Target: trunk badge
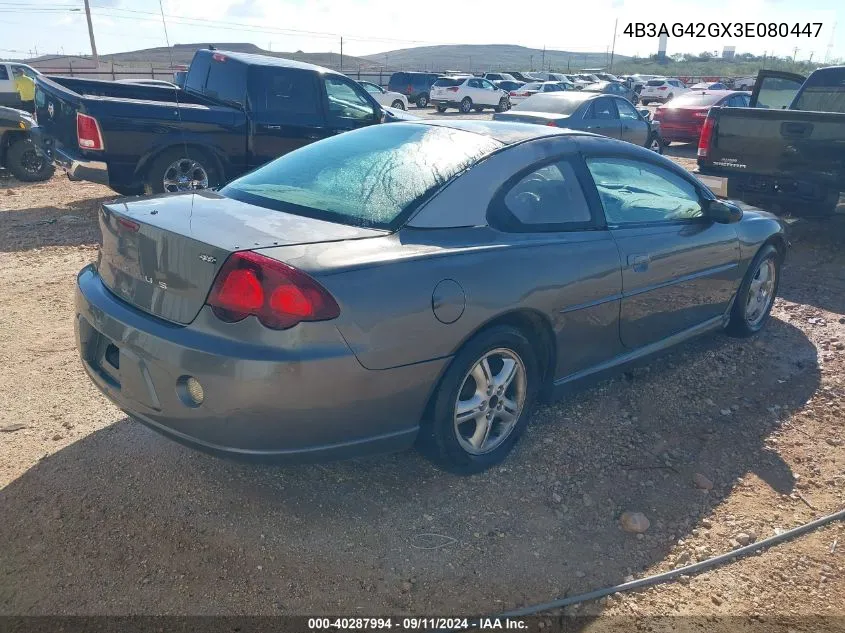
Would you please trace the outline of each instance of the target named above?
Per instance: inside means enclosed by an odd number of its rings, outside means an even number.
[[[54,115],[55,110],[54,105],[51,101],[48,105],[47,109],[49,117],[52,119]]]
[[[217,262],[217,258],[213,256],[205,254],[199,254],[199,259],[202,261],[213,264]]]

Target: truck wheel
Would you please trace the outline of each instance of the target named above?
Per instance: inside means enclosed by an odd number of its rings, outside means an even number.
[[[424,94],[419,95],[416,101],[417,108],[423,108],[427,107],[429,102],[429,98],[427,94],[423,93]]]
[[[148,172],[144,188],[146,194],[171,193],[205,189],[219,186],[221,180],[213,160],[203,152],[189,148],[174,148],[164,152],[154,160]]]
[[[8,149],[6,159],[6,166],[18,180],[25,182],[45,181],[52,177],[55,169],[52,163],[44,156],[39,154],[34,143],[27,137],[16,142]]]
[[[465,114],[469,114],[473,107],[472,101],[469,97],[465,97],[460,104],[460,111]]]

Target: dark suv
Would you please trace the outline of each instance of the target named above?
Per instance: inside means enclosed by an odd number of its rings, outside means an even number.
[[[430,101],[430,91],[431,87],[438,78],[438,74],[434,73],[414,72],[397,72],[392,74],[388,83],[388,90],[400,93],[406,96],[409,102],[415,103],[418,107],[422,108],[427,107]]]

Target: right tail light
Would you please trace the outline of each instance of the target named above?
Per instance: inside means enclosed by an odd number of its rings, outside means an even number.
[[[697,153],[699,159],[704,159],[708,158],[711,150],[712,142],[712,138],[714,133],[715,123],[714,119],[709,113],[704,122],[699,139],[699,143]]]

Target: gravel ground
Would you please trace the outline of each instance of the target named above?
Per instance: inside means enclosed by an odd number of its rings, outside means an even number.
[[[845,505],[845,250],[845,215],[826,222],[791,221],[791,250],[770,325],[759,337],[741,342],[719,335],[699,339],[652,363],[539,409],[522,443],[504,466],[468,479],[441,473],[413,452],[366,460],[292,467],[253,466],[226,461],[186,449],[127,419],[89,384],[77,358],[72,335],[73,289],[75,273],[97,255],[96,207],[114,194],[105,188],[56,176],[48,183],[26,184],[0,178],[0,544],[0,614],[421,614],[488,613],[586,591],[701,560],[840,509]],[[574,612],[620,614],[845,615],[845,524],[835,524],[761,554],[679,582],[586,605]],[[640,537],[622,531],[619,517],[626,511],[644,513],[651,525]],[[671,150],[686,167],[692,164],[689,147]]]

